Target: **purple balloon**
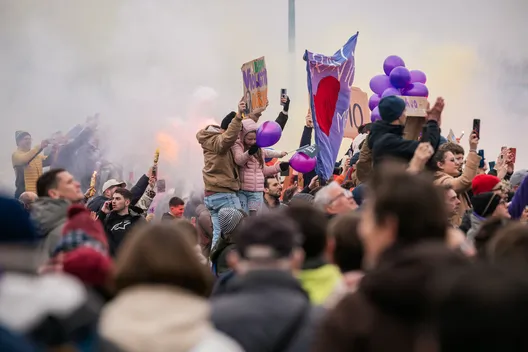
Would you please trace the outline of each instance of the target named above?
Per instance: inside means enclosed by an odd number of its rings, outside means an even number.
[[[317,160],[316,158],[311,158],[307,155],[306,154],[297,152],[292,157],[289,162],[291,167],[296,171],[300,173],[306,173],[310,172],[314,170],[316,166]]]
[[[419,70],[412,70],[410,71],[411,79],[411,83],[420,83],[425,84],[427,80],[425,73]]]
[[[256,136],[256,142],[257,146],[263,148],[272,146],[278,142],[281,138],[282,130],[280,126],[277,122],[273,121],[266,121],[257,129]]]
[[[369,108],[371,111],[376,107],[377,107],[381,98],[378,94],[373,94],[369,99]]]
[[[403,92],[403,95],[408,96],[424,97],[428,97],[429,94],[428,89],[425,84],[424,84],[418,82],[410,84]]]
[[[383,92],[382,97],[383,98],[390,96],[397,96],[401,95],[401,91],[395,88],[392,87],[387,89]]]
[[[393,69],[390,75],[390,81],[392,85],[396,88],[404,88],[408,86],[411,80],[411,78],[410,73],[408,69],[402,66]]]
[[[391,87],[391,85],[389,77],[384,75],[375,75],[370,81],[370,87],[373,92],[379,95],[381,95],[387,88]]]
[[[377,106],[376,108],[372,110],[371,115],[371,122],[375,122],[382,119],[381,118],[379,111],[379,109]]]
[[[405,63],[404,62],[400,57],[395,55],[390,55],[392,56],[387,57],[384,62],[383,67],[385,73],[388,77],[390,75],[393,69],[400,66],[405,67]]]

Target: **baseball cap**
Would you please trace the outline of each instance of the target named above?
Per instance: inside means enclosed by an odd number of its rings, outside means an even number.
[[[295,248],[301,247],[302,235],[296,223],[283,212],[272,212],[256,217],[249,217],[246,221],[242,223],[240,230],[237,235],[237,251],[242,258],[249,260],[260,260],[281,259],[289,257]]]
[[[103,184],[103,185],[102,191],[104,192],[110,188],[116,186],[126,186],[126,183],[121,181],[117,181],[116,179],[111,179],[107,181]]]

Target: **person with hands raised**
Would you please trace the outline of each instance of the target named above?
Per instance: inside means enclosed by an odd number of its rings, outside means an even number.
[[[461,203],[458,214],[452,216],[451,223],[456,226],[460,226],[463,217],[467,210],[471,209],[471,203],[470,198],[467,192],[471,189],[473,180],[477,174],[479,165],[481,158],[477,152],[479,140],[477,134],[473,132],[470,137],[469,142],[470,149],[466,160],[466,164],[461,175],[459,171],[459,164],[452,152],[441,146],[434,155],[432,160],[433,164],[432,166],[435,172],[435,184],[441,186],[450,185],[457,194]]]
[[[37,179],[43,174],[43,168],[51,165],[55,158],[56,151],[48,156],[43,155],[42,151],[49,145],[49,140],[44,140],[38,145],[32,148],[32,137],[27,131],[16,131],[15,137],[17,149],[12,155],[12,163],[15,173],[15,189],[16,187],[14,198],[18,199],[22,193],[27,192],[37,193],[36,186]]]
[[[266,165],[265,158],[285,156],[285,153],[268,150],[259,148],[257,144],[257,125],[253,119],[244,119],[242,123],[242,130],[236,143],[231,147],[235,162],[239,169],[238,171],[240,176],[241,186],[238,196],[243,210],[250,215],[256,215],[263,203],[263,195],[265,178],[274,176],[280,172],[288,170],[290,164],[286,162],[277,163],[271,166]]]
[[[218,218],[218,213],[222,208],[227,207],[241,209],[241,205],[237,193],[240,189],[239,171],[234,159],[233,153],[231,149],[236,142],[242,129],[243,114],[246,108],[246,105],[242,98],[238,104],[238,112],[231,111],[223,120],[220,125],[208,125],[197,133],[196,137],[203,150],[204,162],[204,166],[202,171],[205,189],[204,203],[211,215],[213,226],[213,235],[212,246],[216,243],[219,238],[221,230]],[[250,119],[245,119],[245,121],[253,121]]]
[[[379,104],[379,108],[381,120],[376,122],[372,125],[371,132],[367,140],[368,148],[363,147],[360,153],[360,159],[356,166],[358,174],[362,174],[361,179],[362,183],[368,177],[368,173],[363,172],[362,168],[371,166],[365,164],[366,161],[362,159],[361,153],[366,154],[372,150],[372,163],[374,166],[386,158],[395,158],[402,159],[408,162],[412,159],[420,142],[415,140],[408,140],[403,138],[404,131],[407,118],[405,111],[406,105],[404,101],[400,98],[395,96],[390,96],[382,99]],[[432,108],[427,111],[426,124],[428,139],[434,150],[437,150],[440,142],[440,131],[441,115],[445,106],[443,98],[439,97]]]
[[[283,109],[275,120],[280,126],[283,131],[288,120],[288,114],[290,103],[290,99],[287,95],[281,98],[281,104],[283,105]],[[246,117],[252,120],[257,124],[263,112],[268,108],[269,102],[264,107],[255,109]]]

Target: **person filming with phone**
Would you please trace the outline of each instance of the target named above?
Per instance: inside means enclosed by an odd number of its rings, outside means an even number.
[[[138,224],[144,223],[146,221],[141,215],[130,208],[131,200],[133,196],[131,192],[124,188],[117,188],[112,196],[112,200],[105,202],[102,208],[97,214],[98,219],[103,223],[109,246],[111,256],[115,257],[118,249],[129,232]]]

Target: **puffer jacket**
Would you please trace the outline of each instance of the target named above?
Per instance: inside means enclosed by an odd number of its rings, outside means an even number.
[[[253,192],[263,192],[265,177],[272,176],[280,172],[280,162],[272,166],[265,165],[266,149],[261,149],[262,163],[258,162],[257,155],[249,155],[248,151],[245,151],[243,143],[245,137],[248,133],[257,131],[257,125],[252,119],[244,119],[242,123],[242,130],[239,135],[237,142],[233,145],[232,150],[234,156],[235,162],[239,167],[239,172],[241,183],[241,190]]]
[[[457,194],[460,201],[461,202],[458,213],[451,220],[451,224],[457,227],[461,225],[464,214],[472,207],[467,191],[471,190],[472,182],[477,173],[478,166],[481,158],[476,152],[470,152],[466,160],[466,165],[461,176],[455,178],[438,170],[435,174],[435,185],[441,186],[450,185]]]

